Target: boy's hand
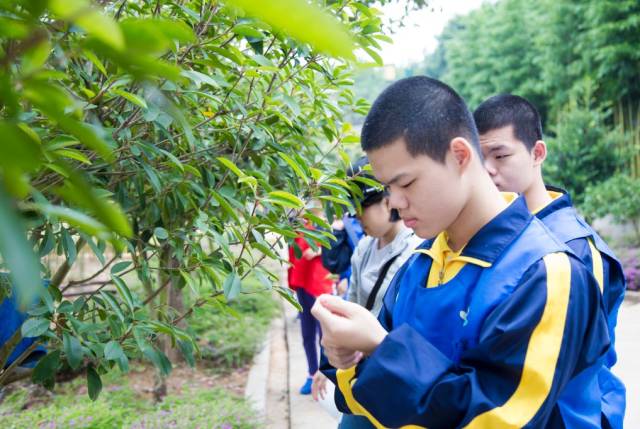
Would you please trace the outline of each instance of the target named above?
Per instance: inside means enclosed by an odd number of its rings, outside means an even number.
[[[329,295],[321,295],[316,301],[311,311],[314,316],[321,324],[323,336],[322,343],[325,349],[325,353],[330,362],[334,367],[344,369],[354,365],[365,355],[370,355],[385,338],[387,333],[374,316],[362,306],[345,301],[338,297]]]
[[[317,401],[320,399],[324,400],[327,392],[327,386],[326,388],[327,381],[327,377],[319,371],[317,371],[313,378],[312,389],[312,396],[315,401]]]

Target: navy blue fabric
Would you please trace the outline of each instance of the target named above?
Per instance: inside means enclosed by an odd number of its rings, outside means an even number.
[[[535,215],[561,240],[567,244],[588,268],[593,272],[593,260],[591,250],[588,242],[589,238],[601,255],[603,268],[603,300],[611,344],[604,361],[604,366],[598,375],[600,388],[602,395],[602,413],[612,428],[617,429],[622,429],[626,403],[626,390],[624,384],[609,369],[618,361],[615,349],[615,327],[617,323],[618,310],[623,300],[626,287],[622,265],[613,252],[591,226],[577,213],[567,192],[560,188],[548,186],[548,190],[563,194],[554,200]],[[573,389],[569,389],[565,394],[567,402],[574,397]]]
[[[311,309],[315,302],[316,298],[302,289],[296,289],[298,301],[302,307],[302,312],[300,313],[301,329],[304,350],[307,359],[309,375],[313,375],[318,371],[319,359],[318,351],[321,338],[321,333],[320,324],[311,313]]]
[[[332,273],[340,275],[340,278],[349,278],[350,274],[350,269],[351,257],[357,244],[364,234],[361,225],[357,219],[346,215],[343,219],[344,229],[340,230],[333,230],[332,233],[336,237],[336,241],[332,241],[330,248],[322,250],[322,261],[325,268]]]
[[[524,427],[563,428],[565,423],[556,403],[566,385],[572,381],[584,387],[580,399],[588,413],[599,412],[600,398],[594,367],[600,366],[609,344],[599,287],[584,265],[527,210],[524,198],[519,198],[478,232],[461,253],[492,264],[488,269],[469,263],[449,282],[436,288],[425,288],[432,260],[427,254],[417,253],[398,272],[387,292],[379,320],[390,333],[372,355],[358,364],[352,390],[355,400],[387,428],[407,425],[434,428],[451,428],[462,427],[484,412],[503,405],[513,394],[519,384],[530,337],[542,316],[547,299],[547,272],[543,257],[552,253],[565,253],[571,268],[567,314],[560,350],[550,390],[543,404],[531,410],[533,416]],[[323,357],[320,368],[335,383],[336,372]],[[340,391],[336,388],[336,404],[341,411],[350,412]],[[427,241],[420,247],[429,248],[433,241]]]

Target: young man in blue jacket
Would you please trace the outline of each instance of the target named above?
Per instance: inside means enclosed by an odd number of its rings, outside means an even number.
[[[566,427],[558,402],[569,382],[585,387],[576,391],[575,413],[599,412],[601,397],[590,392],[609,342],[598,284],[585,266],[528,211],[524,197],[500,194],[483,166],[475,123],[463,100],[447,85],[427,77],[412,77],[395,82],[376,99],[362,129],[361,143],[368,156],[376,178],[389,187],[390,205],[398,210],[405,224],[426,240],[396,275],[388,290],[378,320],[360,306],[329,296],[320,296],[312,311],[323,327],[324,354],[321,370],[337,385],[335,402],[341,411],[365,416],[377,427],[443,428]]]
[[[618,309],[624,298],[625,282],[622,266],[612,251],[601,238],[576,211],[567,192],[561,189],[545,185],[542,173],[542,166],[547,154],[547,148],[542,138],[541,120],[537,109],[524,98],[509,94],[500,94],[487,99],[475,110],[474,115],[486,168],[494,182],[500,190],[520,193],[525,197],[528,207],[562,242],[566,243],[593,273],[601,290],[612,344],[599,375],[599,386],[602,396],[602,416],[595,414],[588,425],[582,416],[570,427],[589,427],[622,428],[625,406],[625,388],[621,381],[611,373],[610,368],[617,362],[614,346],[614,331],[617,321]],[[570,389],[560,401],[571,400],[572,394]]]

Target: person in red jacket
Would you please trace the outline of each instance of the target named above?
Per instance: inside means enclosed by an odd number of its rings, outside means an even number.
[[[320,324],[310,312],[318,296],[332,292],[333,284],[330,274],[324,267],[321,260],[320,251],[314,251],[301,234],[295,240],[295,245],[301,250],[301,258],[296,257],[294,246],[289,246],[289,258],[290,266],[288,270],[288,283],[290,288],[296,292],[302,311],[300,315],[303,344],[308,364],[308,375],[306,381],[300,389],[300,394],[307,395],[311,393],[312,380],[314,375],[318,370],[319,360],[318,348],[321,337]],[[314,229],[310,224],[305,224],[306,229]]]

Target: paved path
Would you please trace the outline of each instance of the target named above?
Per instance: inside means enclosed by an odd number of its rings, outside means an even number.
[[[306,359],[302,343],[299,320],[296,319],[297,311],[290,305],[285,303],[285,316],[289,349],[289,389],[290,415],[291,429],[337,429],[339,414],[333,403],[333,385],[329,382],[331,388],[323,401],[319,403],[314,401],[310,395],[299,395],[299,388],[304,382],[308,371]]]
[[[640,428],[640,293],[627,293],[627,298],[620,308],[616,333],[616,348],[618,356],[618,362],[612,371],[621,378],[626,386],[627,390],[627,407],[625,416],[624,427],[630,429]]]

